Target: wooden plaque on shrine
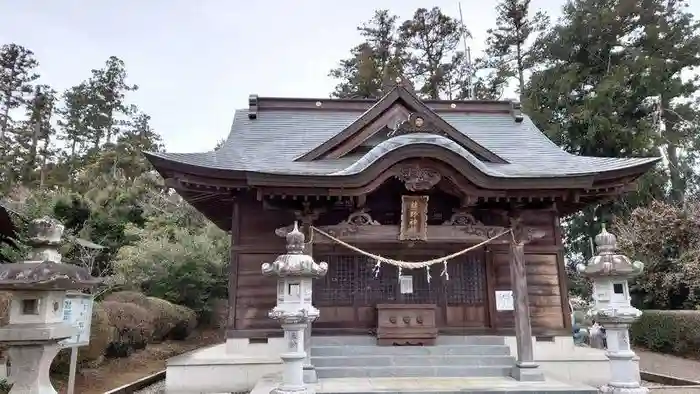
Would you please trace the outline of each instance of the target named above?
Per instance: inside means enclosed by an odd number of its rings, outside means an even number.
[[[428,196],[403,195],[402,198],[401,223],[400,225],[399,240],[416,240],[427,241],[427,236],[428,201]]]

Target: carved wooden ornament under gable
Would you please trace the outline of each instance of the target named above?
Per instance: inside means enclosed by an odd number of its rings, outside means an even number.
[[[441,180],[441,176],[440,172],[434,169],[417,165],[411,165],[400,168],[398,173],[396,176],[399,180],[403,182],[407,190],[412,191],[425,191],[430,189],[436,185]]]
[[[464,210],[458,210],[449,219],[442,224],[462,227],[462,230],[467,234],[479,237],[486,239],[494,237],[506,230],[506,227],[496,226],[488,226],[477,220],[469,213]]]
[[[444,136],[445,134],[440,128],[433,124],[421,113],[414,112],[409,115],[407,119],[397,123],[388,134],[388,137],[392,137],[397,135],[413,133],[430,133]]]
[[[329,234],[335,237],[342,237],[357,233],[358,231],[358,227],[367,226],[378,226],[381,224],[372,218],[366,210],[362,209],[350,214],[347,219],[342,221],[331,228],[324,228]]]
[[[427,235],[428,225],[427,221],[428,215],[428,196],[412,196],[404,195],[402,198],[401,223],[400,225],[399,240],[414,240],[427,241]]]

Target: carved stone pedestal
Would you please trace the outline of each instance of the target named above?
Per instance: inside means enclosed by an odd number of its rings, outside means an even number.
[[[634,360],[636,356],[630,347],[628,332],[629,325],[622,323],[605,323],[606,330],[608,350],[606,354],[610,361],[611,375],[612,379],[607,385],[601,388],[601,392],[619,394],[625,393],[636,394],[642,394],[649,393],[649,389],[641,386],[641,382],[640,373],[637,365]]]
[[[284,363],[284,367],[282,383],[271,392],[274,394],[284,394],[307,393],[308,391],[304,383],[303,365],[306,354],[304,351],[304,330],[308,324],[301,322],[294,324],[282,324],[285,341],[287,345],[286,351],[279,355]]]
[[[304,361],[303,369],[304,383],[309,384],[318,383],[318,378],[317,373],[315,368],[311,362],[310,355],[310,347],[311,339],[312,323],[310,320],[307,325],[304,331],[304,350],[306,354]]]

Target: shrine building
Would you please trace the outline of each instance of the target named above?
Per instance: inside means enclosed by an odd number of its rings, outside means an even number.
[[[312,324],[311,338],[334,337],[373,344],[437,346],[441,338],[494,336],[511,337],[518,366],[535,362],[537,343],[572,337],[560,219],[587,206],[609,200],[635,189],[637,180],[657,163],[659,158],[611,158],[578,156],[565,152],[546,137],[521,110],[518,103],[507,101],[420,100],[409,87],[398,81],[380,100],[250,97],[248,108],[236,110],[229,137],[218,150],[204,153],[145,153],[169,186],[231,236],[231,259],[229,285],[228,354],[267,354],[283,330],[266,314],[276,304],[276,280],[261,275],[261,265],[285,253],[285,236],[296,220],[306,236],[306,253],[328,264],[328,274],[313,285],[312,303],[320,310],[320,317]]]

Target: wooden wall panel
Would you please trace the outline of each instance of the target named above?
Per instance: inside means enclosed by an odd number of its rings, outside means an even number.
[[[276,235],[275,230],[281,227],[291,225],[295,219],[293,213],[281,210],[267,210],[263,209],[262,203],[256,200],[250,199],[241,201],[240,207],[241,215],[240,246],[244,247],[259,246],[265,246],[270,251],[274,249],[281,250],[284,254],[285,246],[285,242],[283,238]]]
[[[263,276],[261,272],[261,265],[266,262],[272,262],[279,255],[275,254],[252,254],[242,253],[239,257],[239,265],[237,289],[236,320],[236,329],[242,329],[265,328],[269,327],[276,328],[280,325],[267,317],[267,312],[276,305],[276,278]]]
[[[558,254],[530,254],[526,253],[525,257],[528,287],[528,292],[532,327],[542,329],[553,329],[564,328],[564,320],[559,283]],[[495,275],[494,290],[511,290],[510,277],[510,268],[509,253],[494,253],[493,260]],[[496,313],[496,323],[499,328],[508,328],[513,327],[514,321],[513,311]]]
[[[234,321],[228,323],[236,330],[279,329],[278,323],[268,318],[267,313],[275,305],[276,279],[262,277],[260,264],[273,261],[280,254],[285,253],[285,240],[274,233],[277,228],[288,225],[294,221],[293,213],[277,210],[264,210],[261,201],[242,198],[239,202],[238,212],[240,217],[237,241],[232,249],[232,261],[237,260],[237,269],[229,288],[235,295],[235,313],[230,313]],[[531,319],[533,328],[554,329],[565,327],[565,312],[562,307],[566,299],[560,284],[563,268],[563,258],[558,228],[553,225],[557,220],[554,212],[526,213],[526,223],[530,226],[537,226],[545,231],[545,237],[525,247]],[[495,312],[495,306],[482,305],[448,306],[444,311],[446,321],[460,322],[459,326],[513,328],[513,312]],[[493,305],[493,290],[510,290],[508,245],[489,245],[490,253],[486,269],[490,277],[486,278],[488,292],[486,300]],[[367,307],[351,311],[343,306],[323,306],[318,324],[341,328],[352,326],[351,321],[374,321],[375,309]],[[437,254],[444,255],[446,250],[438,250]],[[338,249],[343,253],[348,253],[343,249]]]

